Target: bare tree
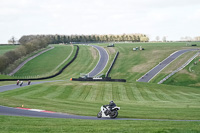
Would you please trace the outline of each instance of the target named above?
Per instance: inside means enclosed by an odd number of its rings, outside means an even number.
[[[12,35],[11,39],[8,40],[8,43],[11,44],[16,44],[17,43],[17,39],[13,36]]]
[[[163,36],[162,40],[164,41],[162,42],[166,42],[166,36]]]

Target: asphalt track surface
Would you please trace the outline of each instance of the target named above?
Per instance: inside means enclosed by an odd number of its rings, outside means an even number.
[[[152,79],[162,70],[167,66],[173,61],[181,55],[187,52],[192,51],[196,51],[200,49],[186,49],[184,50],[180,50],[175,52],[168,57],[164,60],[161,62],[156,66],[144,75],[139,79],[136,81],[141,82],[148,82]]]
[[[109,56],[106,50],[103,48],[99,46],[94,45],[90,45],[93,47],[97,49],[99,53],[100,57],[99,61],[96,66],[92,71],[88,73],[88,77],[94,77],[102,71],[103,71],[105,67],[107,64],[109,57]]]

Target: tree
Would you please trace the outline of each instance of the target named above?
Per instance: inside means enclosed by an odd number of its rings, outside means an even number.
[[[159,41],[160,39],[160,37],[158,36],[156,36],[156,40]]]
[[[11,39],[8,40],[8,43],[11,44],[16,44],[17,43],[17,39],[13,36],[12,35]]]
[[[162,40],[164,41],[162,42],[166,42],[166,36],[163,36]]]

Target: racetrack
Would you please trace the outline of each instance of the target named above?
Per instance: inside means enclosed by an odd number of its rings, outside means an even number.
[[[90,45],[93,47],[97,49],[99,53],[100,56],[99,61],[96,66],[92,71],[88,73],[88,77],[93,77],[100,73],[102,71],[104,71],[102,70],[106,67],[109,57],[109,56],[106,50],[103,48],[99,46],[94,45]]]
[[[175,52],[168,57],[164,60],[161,62],[156,66],[144,75],[139,79],[136,81],[141,82],[150,82],[151,78],[152,79],[162,70],[172,62],[181,55],[185,53],[191,51],[195,51],[199,49],[186,49],[184,50],[180,50]]]
[[[100,119],[95,117],[89,116],[83,116],[73,115],[61,113],[54,113],[42,112],[20,109],[8,107],[2,106],[0,106],[0,115],[18,116],[34,117],[38,117],[55,118],[63,118],[78,119],[82,119],[99,120],[112,120],[114,119],[102,118]],[[200,121],[200,120],[177,120],[159,119],[141,119],[123,118],[117,118],[113,120],[136,120],[153,121]],[[14,85],[1,86],[0,88],[0,92],[6,91],[19,88],[21,86],[18,86],[14,84]],[[38,84],[46,82],[55,82],[53,81],[43,81],[39,82],[34,82],[30,84]],[[27,85],[26,83],[22,86],[26,86]]]
[[[2,106],[0,106],[0,115],[18,116],[33,117],[51,118],[61,118],[74,119],[78,119],[95,120],[135,120],[140,121],[138,120],[143,121],[200,121],[200,120],[176,120],[160,119],[141,119],[125,118],[117,118],[113,119],[107,118],[99,118],[91,116],[83,116],[75,115],[60,113],[53,112],[53,113],[44,112],[40,112],[35,110],[29,110],[14,108]]]

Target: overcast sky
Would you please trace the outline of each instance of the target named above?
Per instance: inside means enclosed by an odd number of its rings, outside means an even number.
[[[0,0],[0,43],[6,43],[13,36],[19,39],[22,35],[39,34],[62,34],[66,35],[77,34],[119,34],[140,33],[147,34],[151,40],[155,40],[156,35],[161,37],[167,36],[167,40],[178,40],[182,37],[187,36],[195,37],[196,36],[200,36],[200,0]]]

